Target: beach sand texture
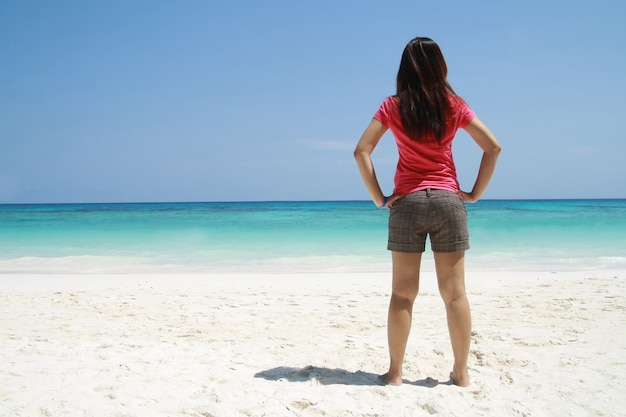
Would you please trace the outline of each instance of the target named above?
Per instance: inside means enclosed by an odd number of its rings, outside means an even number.
[[[465,389],[451,385],[448,376],[452,363],[444,309],[431,272],[423,273],[421,294],[417,301],[405,365],[404,386],[397,387],[378,385],[377,375],[387,370],[386,317],[390,277],[385,273],[356,274],[202,275],[0,275],[0,416],[200,416],[204,417],[249,416],[625,416],[626,333],[626,274],[622,271],[577,272],[468,272],[468,287],[473,316],[473,334],[470,358],[471,386]]]

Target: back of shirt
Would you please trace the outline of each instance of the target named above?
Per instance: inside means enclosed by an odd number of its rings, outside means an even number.
[[[399,158],[394,181],[395,183],[394,193],[405,194],[429,188],[440,189],[458,192],[459,186],[452,154],[452,142],[458,129],[463,128],[474,119],[475,114],[462,98],[454,95],[448,95],[451,107],[446,122],[445,130],[440,143],[433,137],[426,137],[419,141],[410,138],[403,130],[397,99],[393,97],[389,97],[381,104],[374,117],[390,130],[395,138],[399,153]]]

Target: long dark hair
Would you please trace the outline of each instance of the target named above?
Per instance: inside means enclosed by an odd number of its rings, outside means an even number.
[[[445,121],[450,107],[448,94],[455,94],[447,79],[447,66],[440,48],[431,38],[417,37],[408,43],[403,52],[397,78],[397,91],[396,96],[399,102],[399,107],[403,128],[408,135],[415,140],[420,141],[425,137],[433,137],[440,143],[445,130]]]

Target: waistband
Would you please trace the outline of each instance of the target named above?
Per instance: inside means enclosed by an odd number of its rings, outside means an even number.
[[[428,188],[416,191],[415,191],[409,194],[426,194],[427,197],[431,197],[433,195],[443,195],[448,194],[459,195],[459,193],[454,191],[441,189],[431,188]]]

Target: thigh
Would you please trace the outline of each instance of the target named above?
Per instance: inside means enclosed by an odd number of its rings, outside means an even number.
[[[393,275],[392,290],[395,295],[400,295],[407,298],[412,299],[416,297],[419,290],[420,265],[421,263],[422,253],[412,253],[392,251],[392,269]]]
[[[439,290],[444,299],[448,298],[452,299],[465,294],[465,285],[464,250],[457,252],[434,252],[434,258]]]

